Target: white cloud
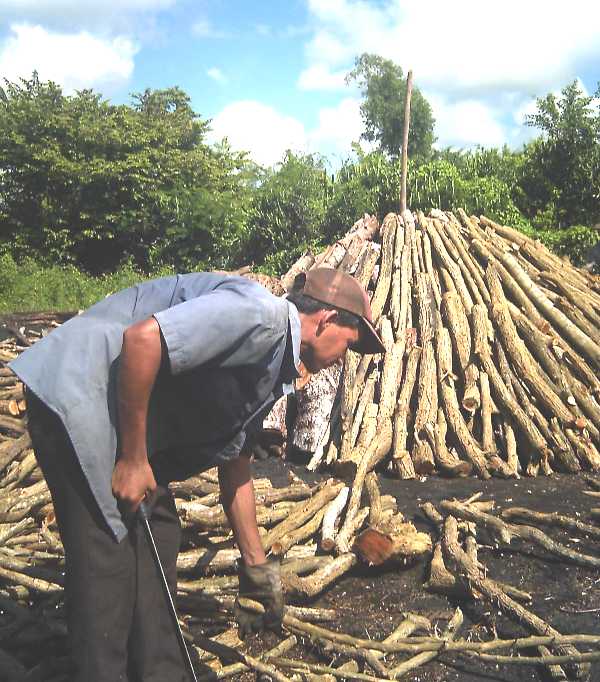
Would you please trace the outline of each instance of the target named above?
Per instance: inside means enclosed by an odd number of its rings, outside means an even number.
[[[322,153],[327,155],[329,161],[336,161],[331,157],[344,158],[350,153],[351,143],[358,140],[363,129],[360,114],[360,103],[357,99],[345,98],[337,106],[324,108],[319,111],[318,122],[314,129],[309,130],[296,118],[284,115],[261,102],[245,100],[236,102],[225,107],[212,121],[210,139],[215,142],[227,137],[232,148],[239,151],[248,151],[252,159],[263,166],[271,166],[282,160],[284,154],[287,149],[297,153]]]
[[[16,24],[11,26],[11,34],[1,47],[0,54],[0,76],[15,81],[20,77],[29,78],[34,70],[37,70],[41,80],[52,80],[62,85],[67,92],[88,87],[110,86],[127,81],[132,73],[134,64],[133,57],[138,49],[130,39],[123,37],[118,37],[106,40],[95,37],[84,31],[74,34],[65,34],[51,32],[42,27],[25,24]]]
[[[271,107],[256,101],[242,100],[226,106],[211,122],[212,131],[210,137],[214,142],[226,137],[232,148],[239,151],[248,151],[255,162],[265,166],[270,166],[280,161],[287,149],[297,152],[307,152],[307,135],[303,124],[295,118],[283,115]]]
[[[193,23],[191,27],[191,31],[194,36],[199,38],[220,39],[228,37],[228,33],[214,27],[210,21],[204,18],[200,18]]]
[[[449,102],[435,95],[427,97],[434,111],[437,122],[436,133],[443,146],[449,146],[461,148],[467,148],[479,145],[491,147],[502,146],[505,140],[505,129],[494,107],[475,100],[463,100],[459,102]]]
[[[363,0],[307,0],[314,33],[305,46],[306,64],[297,85],[304,90],[339,90],[343,75],[353,67],[354,58],[364,52],[376,53],[397,63],[406,71],[412,68],[416,85],[429,97],[433,107],[439,145],[499,144],[527,138],[531,129],[525,128],[515,118],[531,111],[533,98],[562,87],[577,76],[581,64],[600,61],[600,4],[581,0],[571,0],[567,10],[560,0],[504,0],[503,4],[466,0],[456,3],[441,3],[437,0],[384,0],[374,3]]]
[[[101,31],[116,31],[121,32],[126,29],[132,32],[147,28],[147,23],[154,15],[173,6],[177,0],[104,0],[100,2],[96,0],[1,0],[0,5],[0,23],[24,22],[41,25],[50,30],[71,32],[86,29],[93,33]]]
[[[228,78],[225,75],[220,69],[216,67],[208,68],[207,73],[208,77],[220,84],[225,84],[228,82]]]
[[[347,66],[354,56],[366,51],[380,54],[397,62],[404,68],[413,68],[418,83],[453,93],[486,92],[491,88],[521,89],[526,87],[546,89],[572,75],[578,58],[600,56],[600,4],[579,0],[572,0],[567,12],[563,3],[556,0],[506,0],[502,3],[489,3],[467,0],[457,3],[441,3],[436,0],[390,0],[376,5],[359,0],[309,0],[309,8],[317,23],[317,29],[307,48],[309,67],[317,63],[332,69]]]
[[[317,64],[304,70],[300,75],[298,82],[298,88],[305,90],[342,90],[345,86],[345,72],[343,71],[332,73],[325,65]]]
[[[314,151],[323,149],[336,154],[347,154],[350,150],[352,142],[358,142],[363,129],[360,111],[360,101],[352,98],[345,98],[337,106],[324,108],[319,111],[319,120],[317,128],[309,132],[308,136],[310,149]]]

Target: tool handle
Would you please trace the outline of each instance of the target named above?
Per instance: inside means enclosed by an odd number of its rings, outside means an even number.
[[[142,521],[150,521],[151,511],[145,499],[143,499],[140,504],[138,508],[137,513],[139,517]]]

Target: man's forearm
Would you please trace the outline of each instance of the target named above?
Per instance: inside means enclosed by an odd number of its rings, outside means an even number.
[[[146,450],[147,414],[150,396],[161,364],[161,346],[159,325],[153,317],[127,329],[124,335],[123,346],[120,361],[118,384],[118,401],[121,455],[131,460],[144,459]]]
[[[256,508],[250,461],[247,457],[241,456],[219,467],[219,475],[222,503],[226,514],[234,532],[239,549],[245,563],[250,566],[264,563],[266,559],[256,522]]]
[[[145,496],[156,488],[156,481],[148,460],[146,439],[148,406],[151,393],[160,367],[162,350],[159,327],[155,319],[151,318],[127,329],[124,334],[119,370],[118,383],[119,443],[119,451],[111,482],[113,495],[120,501],[129,512],[135,512]]]

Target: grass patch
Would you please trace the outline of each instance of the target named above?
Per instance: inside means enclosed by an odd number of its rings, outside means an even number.
[[[56,266],[48,267],[42,266],[29,258],[17,264],[11,256],[6,253],[0,256],[0,313],[53,310],[51,311],[69,311],[87,308],[106,296],[117,291],[145,280],[174,273],[167,269],[151,274],[144,273],[129,264],[124,264],[116,272],[98,276],[92,276],[73,267]]]

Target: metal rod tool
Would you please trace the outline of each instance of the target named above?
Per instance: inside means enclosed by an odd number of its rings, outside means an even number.
[[[168,584],[156,545],[149,521],[150,517],[150,510],[145,501],[142,501],[138,509],[138,518],[144,527],[146,536],[149,544],[162,585],[163,590],[174,625],[176,634],[183,658],[187,665],[191,678],[194,682],[198,682],[191,659],[179,622],[176,609]]]

